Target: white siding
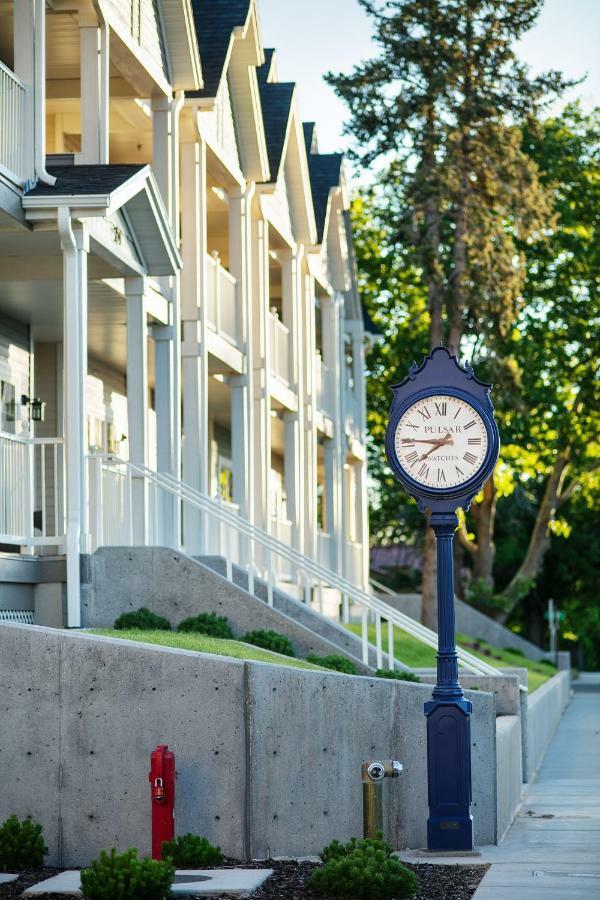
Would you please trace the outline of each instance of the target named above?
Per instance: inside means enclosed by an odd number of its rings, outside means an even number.
[[[232,108],[230,91],[228,79],[224,78],[218,92],[214,110],[202,113],[204,126],[215,143],[220,147],[226,160],[239,168],[240,164],[236,131]]]
[[[158,0],[104,0],[103,5],[109,17],[117,20],[133,39],[153,60],[167,78],[169,77],[164,41],[161,25]]]

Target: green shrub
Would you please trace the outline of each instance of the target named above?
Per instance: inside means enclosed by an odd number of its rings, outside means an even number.
[[[525,657],[525,653],[520,648],[505,647],[503,651],[508,652],[513,655],[521,657]]]
[[[356,675],[357,671],[356,665],[350,660],[344,656],[335,654],[322,656],[311,654],[307,658],[308,662],[336,671],[347,674]]]
[[[214,865],[218,865],[222,862],[223,858],[220,848],[214,846],[204,837],[189,833],[182,836],[178,836],[175,840],[163,843],[161,849],[163,859],[169,861],[178,869],[200,869]]]
[[[202,613],[194,617],[188,618],[182,621],[177,627],[177,632],[198,633],[220,638],[229,639],[234,637],[226,617],[221,617],[214,613]]]
[[[11,815],[0,827],[0,871],[19,871],[27,868],[41,866],[48,850],[43,839],[42,826],[29,818],[19,821],[16,815]]]
[[[116,620],[114,624],[114,628],[120,630],[134,629],[149,630],[171,630],[171,625],[167,619],[153,613],[145,607],[143,607],[135,611],[121,614]]]
[[[412,897],[417,891],[418,883],[414,874],[406,867],[392,856],[392,847],[381,839],[373,840],[357,840],[353,838],[348,844],[344,845],[336,841],[326,847],[320,855],[324,865],[316,870],[309,882],[309,887],[321,896],[343,900],[398,900]]]
[[[376,669],[376,677],[387,679],[399,680],[417,683],[421,683],[421,678],[413,672],[387,669]]]
[[[131,849],[119,855],[113,847],[109,854],[102,850],[99,860],[93,860],[90,867],[81,871],[81,889],[86,900],[165,900],[171,896],[171,888],[175,873],[175,868],[170,861],[159,861],[147,859],[137,860],[137,850]]]
[[[241,641],[291,657],[295,657],[294,649],[290,641],[286,636],[272,630],[255,630],[246,634]]]

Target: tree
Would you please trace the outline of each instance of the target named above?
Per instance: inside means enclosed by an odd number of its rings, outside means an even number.
[[[546,192],[538,180],[535,166],[522,148],[518,123],[534,113],[539,104],[562,90],[564,82],[554,71],[533,80],[513,52],[514,43],[534,24],[543,0],[358,0],[372,18],[379,55],[355,67],[349,75],[329,73],[327,80],[347,103],[351,113],[345,130],[355,139],[354,156],[363,163],[385,160],[389,164],[384,177],[398,189],[399,202],[391,210],[395,217],[392,226],[403,246],[412,248],[427,295],[430,348],[444,341],[458,354],[464,330],[477,334],[505,333],[513,319],[524,276],[517,242],[541,231],[550,213]],[[422,619],[435,628],[435,547],[432,529],[426,528]]]

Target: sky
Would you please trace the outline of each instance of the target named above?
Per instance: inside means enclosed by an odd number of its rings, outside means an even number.
[[[356,0],[301,0],[302,15],[298,15],[298,0],[257,0],[264,47],[276,47],[280,80],[297,82],[301,113],[304,121],[317,121],[320,152],[343,150],[346,142],[342,135],[345,107],[321,77],[328,70],[349,72],[355,63],[370,56],[373,52],[370,21]],[[535,74],[550,68],[558,69],[571,79],[587,75],[586,81],[571,92],[567,99],[581,96],[586,107],[600,104],[600,0],[546,0],[537,24],[518,46],[519,54]]]

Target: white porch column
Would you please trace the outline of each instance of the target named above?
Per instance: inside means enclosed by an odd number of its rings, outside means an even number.
[[[58,210],[58,224],[63,252],[63,337],[65,377],[63,383],[63,430],[65,445],[66,513],[67,596],[67,627],[79,627],[81,623],[80,590],[80,552],[89,552],[86,467],[87,441],[86,386],[87,368],[87,256],[89,249],[88,237],[84,227],[73,230],[68,207]]]
[[[237,311],[242,323],[242,340],[245,353],[245,373],[231,378],[231,419],[233,486],[233,498],[243,515],[252,522],[254,518],[254,499],[253,472],[254,467],[253,410],[252,394],[254,379],[254,373],[250,362],[253,332],[251,272],[250,259],[250,206],[254,190],[252,186],[245,190],[237,189],[229,192],[229,268],[236,281],[236,299]]]
[[[26,128],[25,133],[29,136],[33,133],[34,85],[34,0],[20,0],[13,4],[13,35],[14,59],[13,68],[16,76],[29,88],[25,96],[26,111],[25,116]],[[23,172],[32,177],[34,170],[34,142],[27,138],[20,149],[23,154]]]
[[[325,530],[327,534],[331,535],[331,540],[335,539],[336,516],[335,514],[336,492],[336,448],[333,439],[328,439],[323,442],[324,458],[324,473],[325,483],[324,487],[325,507]]]
[[[82,13],[80,21],[81,147],[81,153],[77,155],[77,163],[82,164],[107,164],[109,159],[109,30],[106,24],[99,25],[93,17]]]
[[[208,393],[208,357],[206,339],[207,244],[206,239],[206,147],[204,142],[182,144],[182,187],[186,200],[182,207],[182,248],[183,268],[181,278],[181,304],[183,327],[182,362],[183,368],[183,428],[184,436],[182,452],[183,480],[191,487],[205,494],[209,492]],[[205,528],[202,514],[184,504],[184,545],[188,554],[203,554],[205,546]]]
[[[270,483],[271,455],[270,378],[269,285],[269,224],[261,217],[252,222],[252,244],[253,258],[252,281],[252,305],[253,323],[251,355],[250,364],[253,371],[253,420],[254,466],[253,470],[254,488],[254,523],[267,531],[271,531],[271,487]]]
[[[303,442],[305,386],[302,354],[305,350],[302,339],[302,319],[299,313],[299,288],[298,257],[291,249],[281,252],[282,304],[282,315],[283,321],[290,331],[290,343],[292,386],[297,396],[298,410],[284,413],[285,431],[285,445],[284,460],[288,518],[292,524],[292,545],[302,553],[304,545],[304,486],[305,480]]]
[[[153,132],[152,155],[152,168],[166,208],[170,222],[172,218],[172,192],[173,188],[172,167],[172,148],[171,131],[173,115],[172,111],[173,101],[167,96],[152,98],[152,124]]]
[[[125,279],[127,326],[127,396],[129,459],[132,463],[144,466],[148,465],[148,332],[146,304],[144,294],[144,279],[140,277],[130,277]],[[132,489],[132,519],[134,544],[146,546],[148,538],[148,498],[146,478],[134,475]]]
[[[303,541],[304,553],[314,559],[318,558],[317,533],[317,436],[315,382],[316,356],[316,329],[314,279],[307,273],[302,271],[304,267],[301,260],[299,267],[299,285],[298,294],[300,301],[299,319],[303,325],[302,329],[303,393],[301,404],[303,413],[304,453],[304,488],[302,517],[304,522],[304,532]]]

